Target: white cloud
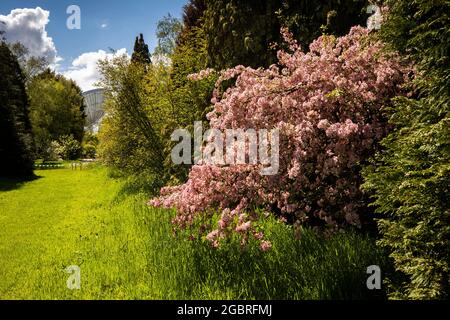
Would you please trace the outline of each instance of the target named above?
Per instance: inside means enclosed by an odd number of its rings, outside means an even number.
[[[14,9],[7,15],[0,15],[0,21],[5,22],[0,24],[0,30],[5,31],[6,40],[10,43],[21,42],[29,51],[30,56],[44,57],[53,65],[62,60],[57,54],[56,48],[52,38],[47,35],[46,26],[49,22],[50,12],[39,7],[34,9],[30,8]]]
[[[101,23],[101,28],[103,29],[108,27],[108,24],[107,23],[103,23],[102,25]]]
[[[62,73],[64,76],[73,80],[80,86],[83,91],[91,90],[96,88],[94,84],[100,80],[100,74],[97,67],[98,60],[111,59],[115,56],[119,56],[125,54],[128,56],[126,48],[122,48],[114,53],[108,53],[103,50],[100,50],[96,52],[89,52],[81,54],[78,58],[74,59],[71,66],[68,71]]]

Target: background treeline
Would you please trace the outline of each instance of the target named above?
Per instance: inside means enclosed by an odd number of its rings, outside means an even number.
[[[34,161],[40,159],[44,161],[63,159],[77,159],[83,155],[83,143],[85,135],[85,106],[81,90],[74,81],[67,79],[51,70],[49,64],[45,59],[30,56],[28,50],[20,43],[7,44],[3,39],[0,45],[1,91],[1,137],[0,158],[1,164],[0,175],[5,176],[26,178],[33,176]],[[87,134],[85,141],[92,137]]]

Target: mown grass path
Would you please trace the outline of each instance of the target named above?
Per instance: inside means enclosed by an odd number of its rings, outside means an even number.
[[[134,210],[129,210],[129,206],[137,202],[135,198],[128,201],[114,201],[120,188],[120,183],[107,177],[104,169],[97,168],[83,171],[61,170],[36,171],[39,179],[19,185],[12,185],[8,182],[1,181],[0,197],[0,299],[29,299],[130,298],[136,297],[151,298],[146,269],[145,234],[140,234],[140,228],[135,224]],[[66,284],[69,274],[65,272],[65,268],[71,265],[79,265],[81,269],[82,290],[69,290]]]

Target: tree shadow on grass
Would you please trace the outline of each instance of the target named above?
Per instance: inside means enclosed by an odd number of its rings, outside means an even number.
[[[10,191],[21,188],[25,183],[37,180],[43,177],[35,175],[34,175],[32,177],[24,178],[16,178],[6,177],[0,176],[0,192],[3,191]]]

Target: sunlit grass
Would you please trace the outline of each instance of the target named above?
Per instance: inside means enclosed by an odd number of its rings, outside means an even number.
[[[104,168],[83,171],[61,170],[36,171],[41,178],[32,182],[26,183],[18,189],[0,192],[0,221],[2,228],[0,235],[0,297],[16,299],[29,298],[43,299],[100,298],[151,298],[148,279],[145,235],[140,235],[133,213],[133,206],[141,201],[131,197],[120,202],[114,201],[121,186],[120,182],[107,178]],[[81,290],[69,290],[65,284],[69,275],[63,270],[70,265],[79,265],[81,269]]]
[[[369,238],[352,232],[322,239],[306,229],[300,241],[294,239],[290,228],[275,221],[268,221],[265,227],[274,247],[269,253],[261,253],[254,243],[242,251],[237,243],[231,243],[218,250],[212,250],[207,243],[186,241],[186,236],[172,237],[170,220],[174,212],[149,208],[145,204],[147,194],[128,194],[123,192],[124,182],[109,177],[105,168],[94,168],[89,170],[75,171],[65,169],[38,171],[39,179],[21,184],[3,180],[0,184],[0,299],[261,299],[324,299],[369,298],[375,295],[366,288],[366,266],[373,264],[385,265],[385,257]],[[69,265],[79,265],[81,270],[81,290],[69,290],[66,285],[68,275],[64,270]]]

